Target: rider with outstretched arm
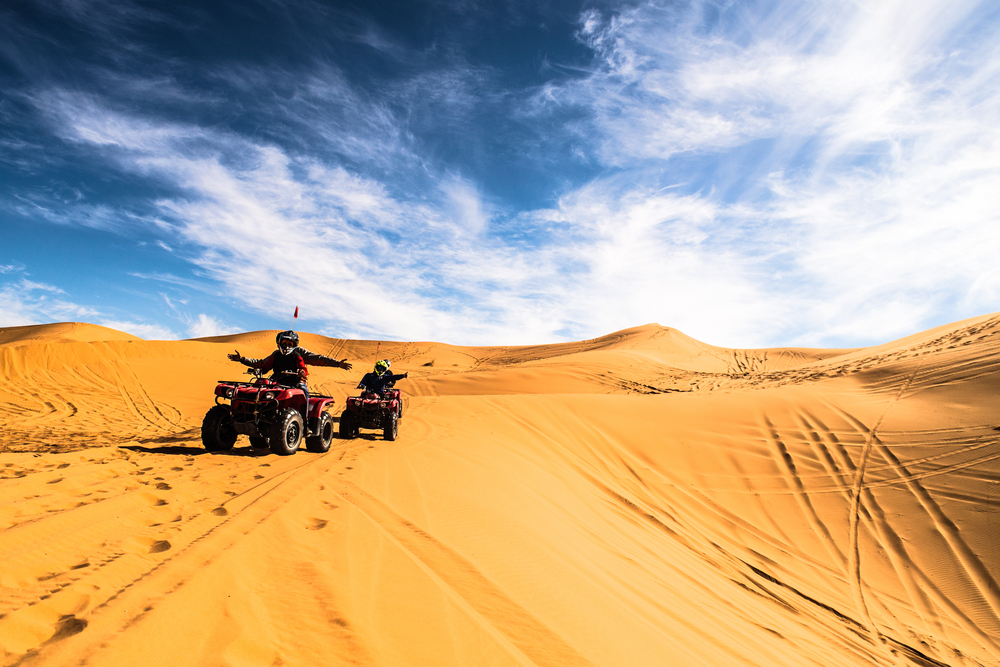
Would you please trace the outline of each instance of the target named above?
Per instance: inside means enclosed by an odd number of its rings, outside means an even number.
[[[276,337],[277,350],[264,359],[245,358],[237,351],[228,355],[228,359],[265,372],[273,371],[272,379],[283,385],[302,389],[305,394],[305,411],[304,418],[308,428],[308,416],[309,394],[306,379],[308,375],[307,365],[334,367],[350,370],[353,366],[345,359],[339,361],[326,356],[314,353],[298,346],[299,336],[292,330],[280,332]]]
[[[392,374],[388,372],[391,363],[387,358],[376,362],[373,372],[366,373],[357,387],[366,392],[382,394],[388,388],[392,387],[396,381],[403,379],[408,377],[408,372],[401,374]]]

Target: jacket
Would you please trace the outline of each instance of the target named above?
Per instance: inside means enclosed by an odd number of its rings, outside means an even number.
[[[387,388],[391,388],[396,381],[404,378],[404,374],[398,374],[384,373],[381,377],[372,372],[368,372],[362,379],[358,386],[368,392],[381,393]]]
[[[301,347],[296,347],[286,355],[277,350],[267,357],[262,359],[248,358],[241,358],[240,362],[247,366],[268,372],[273,370],[275,374],[289,373],[297,375],[300,370],[304,371],[303,379],[308,376],[307,365],[341,367],[340,362],[329,357],[311,352]]]

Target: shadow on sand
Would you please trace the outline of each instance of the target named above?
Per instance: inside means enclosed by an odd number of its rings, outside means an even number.
[[[118,448],[143,453],[151,453],[184,456],[198,456],[205,455],[243,457],[257,457],[271,455],[271,451],[265,448],[257,449],[248,446],[235,448],[225,451],[208,451],[201,446],[181,445],[168,445],[149,447],[138,445],[122,445]]]

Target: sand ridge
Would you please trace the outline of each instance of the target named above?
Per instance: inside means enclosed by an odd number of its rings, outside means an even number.
[[[711,346],[656,324],[562,345],[466,348],[426,342],[353,341],[303,334],[306,348],[355,362],[354,370],[315,368],[310,386],[337,398],[336,411],[377,356],[411,375],[399,385],[408,399],[397,442],[366,431],[357,440],[335,440],[330,452],[279,457],[249,449],[244,437],[230,454],[209,454],[200,446],[199,427],[216,380],[241,377],[227,352],[262,357],[273,349],[274,331],[187,341],[149,341],[87,325],[45,325],[0,331],[0,664],[41,665],[350,665],[986,665],[1000,663],[1000,512],[994,502],[1000,482],[1000,315],[986,315],[871,348],[852,350],[733,350]]]

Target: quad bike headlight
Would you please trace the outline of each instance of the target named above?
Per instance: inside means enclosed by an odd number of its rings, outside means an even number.
[[[278,392],[270,391],[269,392],[265,392],[263,395],[263,399],[266,400],[272,400],[276,397],[277,393]]]
[[[229,388],[226,392],[226,397],[228,398],[232,398],[234,394],[235,390],[234,388]]]

